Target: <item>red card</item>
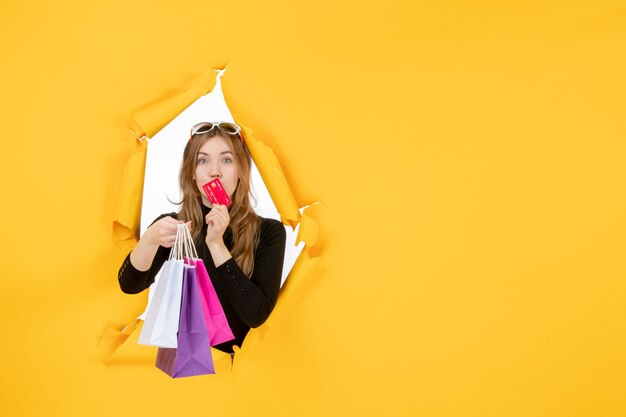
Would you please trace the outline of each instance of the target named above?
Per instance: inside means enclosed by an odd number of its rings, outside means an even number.
[[[218,177],[202,186],[209,200],[213,204],[219,204],[229,206],[232,202],[230,198],[224,189]]]

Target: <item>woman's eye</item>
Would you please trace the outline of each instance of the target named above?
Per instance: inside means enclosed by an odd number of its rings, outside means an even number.
[[[227,164],[233,163],[232,162],[232,160],[230,158],[226,158],[222,161]]]
[[[206,164],[207,162],[207,160],[205,159],[199,159],[198,162],[198,164]]]

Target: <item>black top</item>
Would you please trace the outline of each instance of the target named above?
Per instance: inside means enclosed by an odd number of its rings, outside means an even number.
[[[250,328],[257,327],[264,323],[275,306],[280,287],[286,239],[285,227],[278,220],[261,217],[259,242],[254,254],[254,271],[249,279],[232,258],[216,268],[206,243],[207,224],[204,225],[201,233],[195,241],[198,256],[203,260],[210,278],[223,309],[235,339],[215,346],[215,348],[232,354],[234,344],[240,347]],[[153,283],[156,275],[169,256],[171,248],[159,246],[149,271],[138,271],[130,261],[130,252],[126,257],[118,273],[119,284],[123,292],[133,294],[143,291]],[[232,233],[229,226],[222,237],[229,252],[232,248]],[[177,218],[177,213],[168,213],[158,217],[155,221],[167,216]],[[212,209],[203,205],[203,217]]]

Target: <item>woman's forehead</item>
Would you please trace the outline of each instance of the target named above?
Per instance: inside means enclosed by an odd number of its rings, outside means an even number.
[[[200,153],[213,154],[219,154],[225,151],[233,152],[233,150],[229,140],[223,137],[218,135],[210,138],[201,146],[198,152]]]

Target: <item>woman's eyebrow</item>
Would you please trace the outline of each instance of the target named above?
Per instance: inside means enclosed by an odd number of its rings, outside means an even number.
[[[228,150],[226,151],[224,151],[220,153],[220,155],[229,154],[227,153],[233,154],[233,152]],[[203,152],[199,152],[198,155],[211,156],[207,153]]]

